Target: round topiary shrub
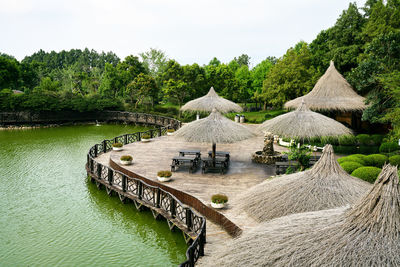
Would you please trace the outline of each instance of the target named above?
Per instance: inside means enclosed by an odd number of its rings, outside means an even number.
[[[382,143],[379,148],[379,152],[384,153],[388,153],[399,150],[400,149],[399,145],[395,142],[385,142],[387,143]]]
[[[375,145],[379,145],[381,144],[384,137],[384,135],[378,134],[373,134],[372,136],[371,134],[371,139]]]
[[[363,167],[364,166],[357,162],[347,161],[340,164],[340,165],[346,172],[350,174],[355,170],[361,167]]]
[[[338,161],[340,164],[346,162],[356,162],[362,165],[363,166],[367,165],[366,164],[364,160],[355,154],[356,155],[351,155],[344,157],[338,159]]]
[[[358,139],[359,144],[364,145],[368,145],[372,144],[372,141],[369,135],[367,134],[360,134],[356,136],[357,141]]]
[[[380,168],[388,161],[388,157],[384,155],[380,154],[373,154],[366,156],[365,160],[366,162],[370,162],[372,163],[367,165],[371,166],[374,166]]]
[[[400,155],[396,155],[389,157],[389,163],[394,166],[400,166]]]
[[[355,145],[357,142],[357,140],[355,136],[351,135],[347,135],[339,137],[339,144],[344,146],[349,145]]]
[[[381,171],[381,169],[376,167],[360,167],[352,172],[351,175],[359,178],[368,182],[373,183],[374,183]]]

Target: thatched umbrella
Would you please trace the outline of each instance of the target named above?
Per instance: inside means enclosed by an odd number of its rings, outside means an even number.
[[[370,188],[370,184],[360,179],[351,176],[344,171],[335,158],[332,145],[326,145],[320,158],[316,164],[309,170],[279,177],[273,178],[255,186],[246,191],[238,197],[237,206],[238,210],[247,212],[252,217],[258,221],[266,221],[275,218],[297,213],[327,209],[343,206],[354,202]]]
[[[366,109],[365,98],[357,94],[341,74],[335,68],[333,61],[331,61],[329,67],[323,76],[317,82],[312,91],[305,95],[289,101],[285,105],[286,108],[294,109],[301,105],[302,100],[306,101],[308,107],[312,110],[325,110],[348,111],[360,111]]]
[[[229,119],[223,116],[214,108],[211,113],[208,117],[195,121],[189,123],[180,128],[174,135],[178,138],[182,138],[189,142],[201,142],[212,143],[212,157],[215,159],[216,143],[232,143],[238,141],[244,140],[255,136],[255,134],[243,125],[236,123]]]
[[[282,217],[259,225],[251,230],[243,233],[242,236],[220,248],[207,258],[207,263],[214,266],[365,266],[398,266],[400,262],[400,193],[399,178],[397,172],[397,167],[386,165],[370,191],[366,194],[353,206],[315,212],[303,213]]]
[[[183,106],[181,108],[182,111],[190,111],[211,112],[215,107],[220,113],[237,112],[242,112],[243,110],[239,105],[233,102],[218,96],[213,87],[211,87],[209,91],[205,96],[192,100],[188,102]]]
[[[285,137],[298,138],[303,140],[315,137],[324,137],[328,136],[333,137],[337,137],[343,135],[348,135],[352,134],[352,131],[340,123],[332,119],[321,114],[309,110],[303,100],[300,106],[294,111],[280,115],[270,120],[267,120],[259,126],[259,129],[268,132]]]

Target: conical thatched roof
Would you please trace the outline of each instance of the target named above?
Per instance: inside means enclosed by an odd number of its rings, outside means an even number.
[[[344,206],[353,203],[370,188],[370,184],[358,178],[352,177],[343,170],[335,158],[333,149],[331,145],[326,145],[320,159],[310,170],[305,171],[279,177],[266,181],[251,188],[238,197],[238,209],[246,212],[258,221],[264,221],[279,217],[285,216],[290,214],[327,209]]]
[[[219,143],[232,143],[238,141],[244,140],[255,136],[253,132],[246,127],[240,124],[236,123],[229,119],[223,116],[217,111],[214,109],[208,117],[188,123],[178,130],[174,135],[178,138],[182,138],[189,142],[196,142]]]
[[[294,111],[283,114],[265,122],[259,126],[260,130],[273,133],[274,134],[286,137],[305,139],[309,139],[315,137],[333,136],[334,137],[352,134],[352,131],[339,122],[336,121],[319,113],[314,112],[309,110],[303,100],[299,107]]]
[[[335,209],[290,215],[261,224],[249,231],[245,232],[241,236],[215,251],[207,260],[206,265],[221,266],[353,266],[399,266],[400,260],[400,194],[399,179],[396,167],[386,165],[370,191],[366,194],[351,208],[344,207]]]
[[[331,61],[330,66],[322,77],[318,81],[311,92],[301,97],[289,101],[285,104],[285,108],[295,109],[300,105],[302,100],[306,101],[308,107],[312,110],[327,110],[350,111],[364,110],[366,107],[365,103],[365,98],[357,94],[341,74],[335,68],[333,61]]]
[[[215,107],[218,111],[222,113],[235,112],[242,112],[243,110],[239,105],[233,102],[218,96],[213,87],[211,87],[208,93],[204,96],[188,102],[183,106],[181,108],[182,111],[192,111],[211,112]]]

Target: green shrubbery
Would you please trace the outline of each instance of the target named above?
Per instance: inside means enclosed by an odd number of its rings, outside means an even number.
[[[339,144],[343,146],[356,145],[357,141],[356,137],[352,135],[346,135],[348,136],[343,136],[339,137]]]
[[[359,178],[368,182],[373,183],[374,183],[376,179],[381,171],[381,169],[376,167],[372,167],[368,166],[369,167],[362,167],[358,168],[351,173],[351,175]]]
[[[359,144],[362,145],[371,145],[372,141],[369,135],[367,134],[360,134],[356,136],[356,138]]]
[[[346,172],[350,174],[355,170],[361,167],[363,167],[363,165],[359,164],[361,163],[350,161],[344,161],[346,162],[342,162],[340,165]]]
[[[389,158],[389,163],[392,165],[396,166],[400,166],[400,155],[395,155],[390,157]]]
[[[212,196],[211,200],[213,203],[220,204],[228,202],[228,197],[226,195],[220,194],[216,194]]]
[[[384,136],[384,135],[377,134],[373,134],[372,136],[371,134],[371,139],[375,145],[380,145],[382,143]]]
[[[399,150],[400,148],[398,144],[394,142],[385,142],[387,143],[382,143],[379,149],[379,152],[384,153],[388,153]]]
[[[366,163],[360,156],[356,156],[359,154],[353,154],[355,155],[350,155],[345,157],[339,158],[338,161],[340,164],[346,162],[356,162],[363,166],[367,165],[366,164]]]
[[[163,177],[168,178],[172,176],[172,172],[167,170],[165,171],[159,171],[157,174],[158,177]]]
[[[367,165],[371,166],[374,166],[380,168],[388,161],[388,157],[384,155],[380,154],[372,154],[365,157],[365,162],[366,162],[370,163]]]

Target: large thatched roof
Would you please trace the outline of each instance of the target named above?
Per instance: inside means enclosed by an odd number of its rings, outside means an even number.
[[[351,86],[339,72],[335,68],[333,61],[331,61],[330,65],[326,72],[318,81],[311,92],[303,96],[287,102],[285,105],[286,108],[295,109],[300,105],[303,99],[306,103],[311,110],[327,110],[350,111],[364,110],[366,107],[364,97],[358,95]]]
[[[299,107],[294,111],[286,113],[269,120],[267,120],[259,126],[260,130],[273,133],[274,134],[286,137],[305,139],[309,139],[315,137],[333,136],[334,137],[352,134],[352,131],[339,122],[336,121],[317,112],[310,111],[303,100]]]
[[[296,214],[279,218],[263,223],[249,231],[243,233],[241,237],[230,242],[213,253],[207,260],[206,265],[215,266],[347,266],[399,266],[400,260],[400,195],[399,178],[397,172],[397,167],[386,165],[372,188],[352,208],[344,207],[335,209]]]
[[[219,143],[232,143],[238,141],[244,140],[255,136],[255,133],[254,133],[246,127],[227,118],[223,116],[217,111],[214,109],[208,117],[188,123],[178,130],[174,135],[178,138],[182,138],[189,142],[196,142]]]
[[[218,111],[222,113],[235,112],[242,112],[243,110],[239,105],[233,102],[218,96],[213,87],[211,87],[209,91],[205,96],[192,100],[188,102],[183,106],[181,108],[182,111],[192,111],[211,112],[215,107]]]
[[[372,185],[358,178],[352,177],[343,170],[335,158],[333,149],[331,145],[326,145],[320,159],[310,170],[274,178],[257,185],[248,190],[238,197],[238,209],[246,212],[252,217],[259,221],[264,221],[291,214],[312,211],[327,209],[343,206],[354,202],[368,190]]]

